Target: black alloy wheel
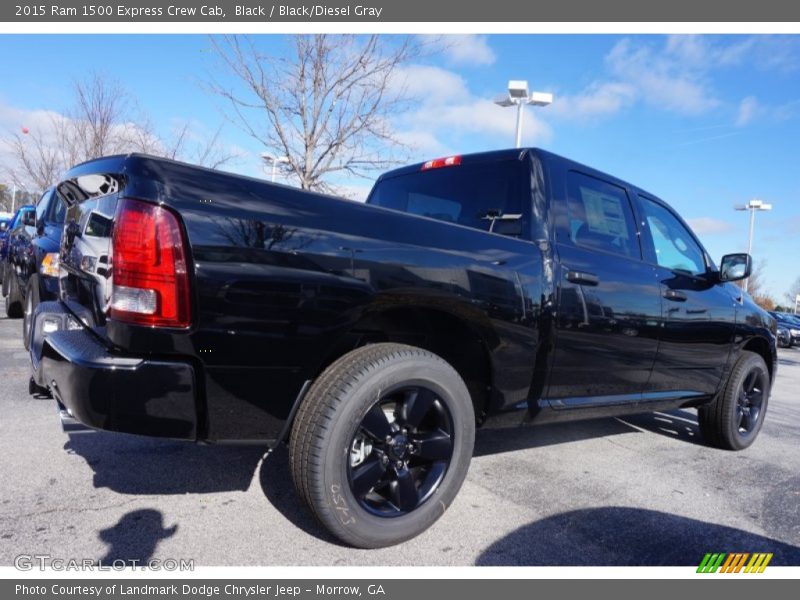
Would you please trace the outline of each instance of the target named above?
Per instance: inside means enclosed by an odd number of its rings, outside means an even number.
[[[729,450],[742,450],[750,446],[756,439],[764,422],[771,385],[770,373],[762,356],[750,351],[742,351],[737,359],[724,385],[712,402],[698,408],[698,424],[702,435],[710,445]]]
[[[400,543],[422,533],[442,516],[453,501],[467,474],[473,449],[475,433],[475,412],[469,390],[458,372],[442,358],[422,348],[396,343],[375,343],[352,350],[329,365],[313,382],[301,403],[294,421],[289,441],[289,457],[293,481],[298,493],[321,523],[342,542],[361,548],[378,548]]]
[[[405,386],[387,393],[366,412],[351,442],[348,479],[353,495],[365,510],[382,517],[395,517],[409,513],[430,498],[446,475],[453,449],[453,428],[449,411],[432,390],[419,386]]]
[[[762,369],[752,368],[744,378],[740,387],[735,415],[739,433],[744,436],[752,434],[758,425],[769,384],[767,375]]]

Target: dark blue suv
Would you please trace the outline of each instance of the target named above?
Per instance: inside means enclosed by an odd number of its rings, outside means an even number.
[[[31,223],[35,209],[34,205],[23,205],[18,208],[10,218],[6,217],[0,217],[0,281],[6,280],[6,259],[8,252],[9,241],[12,231],[21,225],[21,222],[27,218]],[[5,295],[5,288],[2,293]]]
[[[27,211],[22,213],[16,226],[10,231],[7,242],[7,251],[4,263],[5,273],[3,280],[3,292],[5,296],[5,307],[7,316],[13,318],[23,317],[23,337],[26,350],[29,346],[29,335],[30,317],[38,304],[43,301],[56,299],[58,295],[59,250],[66,212],[66,205],[51,188],[45,191],[35,207],[35,212]]]
[[[2,281],[2,293],[3,297],[7,297],[8,291],[9,273],[12,267],[8,258],[11,251],[12,240],[18,239],[17,230],[28,226],[32,227],[35,219],[35,205],[23,205],[17,209],[8,226],[3,235],[0,235],[0,281]]]

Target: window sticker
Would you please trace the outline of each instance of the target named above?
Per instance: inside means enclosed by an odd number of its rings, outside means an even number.
[[[619,198],[611,195],[605,194],[598,190],[580,186],[581,197],[585,208],[587,225],[590,231],[623,239],[629,239],[622,205]]]

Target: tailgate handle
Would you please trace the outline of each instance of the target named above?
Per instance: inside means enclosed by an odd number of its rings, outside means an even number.
[[[566,279],[571,282],[577,284],[595,286],[599,284],[599,278],[597,275],[590,273],[581,271],[569,270],[566,274]]]
[[[681,291],[671,290],[666,290],[663,297],[671,301],[684,302],[687,300],[687,295]]]

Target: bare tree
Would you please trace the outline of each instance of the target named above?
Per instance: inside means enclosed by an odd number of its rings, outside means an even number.
[[[800,296],[800,277],[798,277],[790,287],[786,294],[786,298],[790,307],[793,311],[796,305],[797,297]]]
[[[7,168],[7,177],[18,186],[23,186],[27,183],[39,190],[43,190],[57,180],[64,168],[63,157],[58,145],[53,141],[51,131],[35,130],[24,134],[18,133],[13,134],[6,142],[10,154],[14,157],[16,164]]]
[[[105,155],[131,151],[154,152],[161,146],[147,117],[137,110],[132,96],[115,81],[96,74],[86,80],[75,82],[73,86],[74,102],[63,114],[55,113],[32,130],[14,134],[7,139],[6,143],[17,164],[11,167],[9,175],[16,181],[26,181],[42,190],[57,181],[62,172],[72,165]]]
[[[224,166],[239,157],[236,152],[226,149],[221,142],[222,125],[217,129],[212,136],[199,138],[192,131],[190,122],[187,121],[174,130],[172,138],[161,153],[165,157],[177,160],[182,160],[214,169]]]
[[[419,46],[409,38],[387,38],[378,36],[330,35],[292,35],[289,51],[284,55],[267,55],[261,52],[251,38],[237,36],[213,37],[210,42],[226,73],[233,75],[238,87],[230,87],[217,80],[211,82],[210,89],[230,103],[232,120],[262,145],[265,151],[288,158],[288,171],[298,179],[302,189],[329,190],[333,187],[326,180],[332,173],[343,172],[359,176],[395,164],[397,151],[403,149],[390,124],[391,117],[405,104],[404,91],[396,79],[397,69],[418,54]]]
[[[63,114],[53,113],[36,128],[13,134],[5,141],[16,164],[7,169],[9,178],[16,183],[26,182],[41,190],[55,183],[66,169],[76,164],[98,157],[131,152],[139,152],[191,161],[214,168],[230,161],[235,156],[222,150],[220,139],[221,128],[209,139],[191,133],[188,120],[172,141],[167,143],[157,135],[149,117],[138,108],[134,97],[116,81],[95,73],[86,80],[76,81],[73,86],[73,103]]]
[[[755,302],[760,306],[766,310],[774,310],[776,305],[774,298],[769,294],[765,288],[763,277],[767,264],[766,259],[761,259],[754,265],[751,273],[747,281],[748,285],[747,290]],[[744,287],[744,279],[736,282],[737,286]]]

